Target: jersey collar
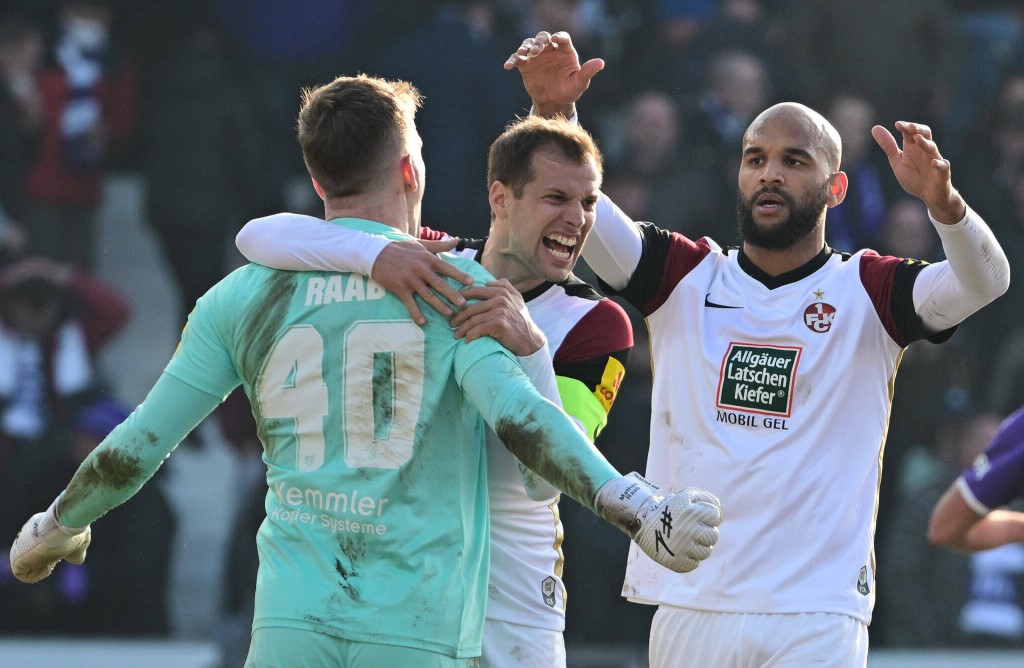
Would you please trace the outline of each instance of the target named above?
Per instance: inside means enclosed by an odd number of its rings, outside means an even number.
[[[796,282],[812,274],[825,264],[834,251],[826,244],[816,256],[802,266],[778,276],[771,276],[760,269],[743,253],[742,248],[738,249],[738,262],[741,269],[750,276],[764,285],[769,289],[773,289]]]

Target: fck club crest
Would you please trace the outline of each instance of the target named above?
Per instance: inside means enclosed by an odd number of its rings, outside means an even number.
[[[815,290],[814,295],[815,299],[820,300],[811,304],[805,309],[804,316],[804,324],[812,331],[818,333],[825,333],[829,331],[833,323],[835,317],[836,311],[835,307],[823,301],[824,292],[820,290]]]

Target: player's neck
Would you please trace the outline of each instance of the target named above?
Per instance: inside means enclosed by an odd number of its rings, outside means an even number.
[[[480,258],[482,266],[490,273],[497,278],[506,278],[518,292],[523,293],[533,289],[545,282],[544,278],[538,277],[533,273],[511,253],[502,251],[495,238],[491,236],[487,240]]]
[[[331,220],[337,218],[356,218],[368,220],[383,224],[409,234],[418,234],[418,230],[410,230],[411,224],[407,208],[400,202],[390,202],[377,198],[357,198],[330,199],[325,202],[325,220]]]
[[[789,248],[783,249],[765,249],[744,241],[742,247],[744,255],[760,270],[772,277],[784,274],[804,266],[820,253],[825,243],[823,229],[821,231],[812,233]]]

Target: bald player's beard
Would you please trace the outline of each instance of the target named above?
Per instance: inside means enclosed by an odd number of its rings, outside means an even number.
[[[737,208],[739,232],[743,241],[759,248],[770,250],[783,250],[791,248],[814,230],[822,213],[826,209],[828,193],[828,181],[820,189],[810,193],[803,199],[798,202],[790,195],[777,188],[760,188],[748,199],[743,198],[742,194],[737,194]],[[789,217],[773,225],[759,226],[753,218],[753,206],[758,197],[769,192],[784,200],[789,211]]]

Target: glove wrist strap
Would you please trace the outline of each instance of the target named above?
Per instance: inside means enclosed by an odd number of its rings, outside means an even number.
[[[57,530],[69,536],[75,536],[84,532],[89,527],[75,528],[68,527],[61,522],[56,511],[61,497],[59,495],[52,503],[44,515],[39,526],[40,535],[44,535],[52,531]]]
[[[632,473],[612,479],[599,489],[595,497],[595,507],[598,515],[633,538],[647,509],[652,503],[657,504],[662,499],[658,487],[649,482],[638,473]]]

